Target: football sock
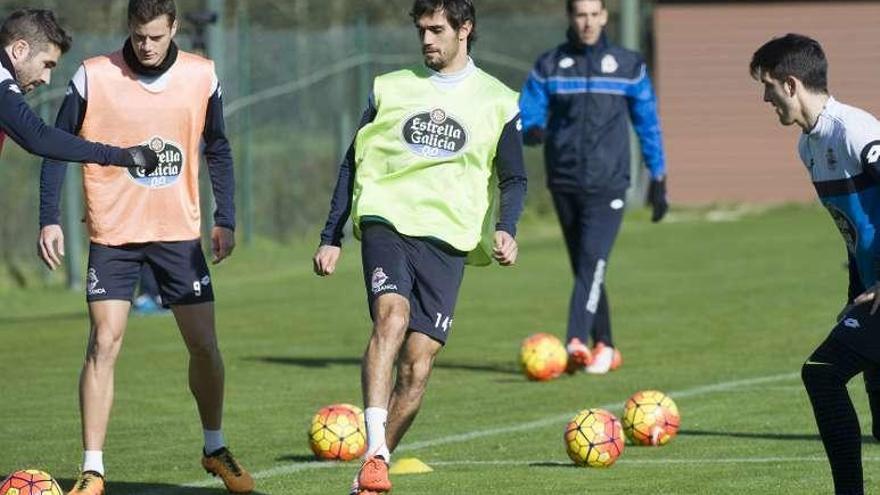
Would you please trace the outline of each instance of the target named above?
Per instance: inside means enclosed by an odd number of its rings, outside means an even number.
[[[204,450],[206,454],[211,454],[226,446],[222,431],[223,430],[207,430],[203,430],[205,446]]]
[[[812,405],[821,438],[830,462],[836,495],[860,495],[864,493],[864,488],[861,453],[861,433],[857,416],[846,387],[847,382],[854,376],[865,368],[866,364],[862,358],[846,346],[829,337],[810,357],[802,367],[802,377]]]
[[[390,462],[390,453],[387,446],[385,430],[388,413],[387,409],[376,407],[367,407],[364,413],[367,432],[367,450],[366,457],[374,455],[379,455],[383,457],[386,462]]]
[[[104,476],[105,470],[103,462],[103,452],[101,451],[86,450],[84,451],[82,472],[91,471],[99,473],[102,476]]]

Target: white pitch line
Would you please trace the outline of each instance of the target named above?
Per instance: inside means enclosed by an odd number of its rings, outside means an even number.
[[[817,456],[804,456],[800,457],[767,457],[745,458],[722,458],[710,459],[704,458],[686,459],[682,458],[674,459],[631,459],[622,458],[614,464],[655,465],[670,465],[674,464],[687,465],[734,464],[796,463],[811,462],[819,462],[824,463],[828,462],[827,457]],[[506,460],[458,460],[456,461],[426,461],[431,466],[463,466],[476,465],[499,466],[526,466],[559,467],[569,468],[573,466],[572,462],[560,461],[534,460],[528,461]],[[880,462],[880,457],[863,457],[864,462]]]
[[[571,419],[573,412],[503,427],[479,430],[422,441],[404,444],[397,448],[394,452],[404,452],[442,445],[465,442],[480,438],[529,430],[553,425]],[[786,373],[706,385],[669,393],[673,399],[697,396],[743,387],[789,380],[799,377],[799,373]],[[259,471],[252,474],[255,479],[267,479],[308,470],[348,467],[352,464],[311,461],[283,465]],[[199,487],[222,486],[220,480],[208,479],[185,484],[183,487],[195,488]],[[508,461],[439,461],[432,464],[443,465],[494,463],[503,463]],[[676,463],[697,462],[692,460],[663,460],[659,461],[621,460],[626,463]],[[135,494],[139,495],[162,495],[174,492],[176,488],[163,488]],[[617,409],[623,407],[623,401],[597,406],[604,409]],[[777,462],[793,462],[784,459],[799,459],[798,463],[810,458],[763,458],[765,463],[769,459],[781,459]],[[724,463],[724,459],[704,459],[699,462],[706,464],[715,462]],[[743,460],[732,462],[759,462]],[[526,461],[509,461],[513,463],[523,463]]]

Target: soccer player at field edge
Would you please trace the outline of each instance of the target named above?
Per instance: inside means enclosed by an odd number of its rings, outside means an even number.
[[[547,182],[565,239],[575,281],[571,296],[567,328],[568,371],[572,373],[580,369],[595,374],[604,374],[620,365],[621,357],[612,340],[609,303],[605,281],[609,256],[623,219],[626,191],[630,184],[630,120],[640,140],[643,157],[651,177],[648,199],[653,208],[652,221],[659,222],[668,210],[665,188],[665,159],[655,97],[645,62],[639,54],[610,43],[604,30],[609,18],[604,0],[566,0],[569,27],[567,41],[539,57],[523,88],[520,103],[526,145],[543,144]],[[593,338],[593,350],[587,348],[588,336]]]
[[[234,182],[232,154],[225,133],[220,85],[212,61],[179,50],[173,40],[178,28],[177,12],[174,0],[129,0],[128,11],[129,36],[119,51],[85,60],[73,78],[57,119],[58,127],[88,138],[109,138],[130,143],[147,143],[162,159],[160,168],[151,176],[115,169],[84,168],[84,194],[90,243],[86,294],[92,327],[80,380],[80,393],[84,455],[82,471],[71,495],[101,495],[104,491],[103,448],[113,399],[115,363],[123,340],[133,293],[143,265],[148,264],[156,277],[163,302],[171,308],[189,354],[189,386],[197,404],[204,435],[202,466],[210,473],[220,477],[230,492],[247,493],[253,490],[253,480],[228,451],[221,427],[224,391],[224,366],[216,338],[213,286],[200,241],[201,218],[198,193],[199,151],[202,143],[216,203],[212,241],[213,263],[217,264],[231,254],[234,247]],[[60,197],[66,168],[48,160],[43,164],[40,187],[40,244],[43,261],[53,268],[58,266],[61,254],[54,247],[63,245],[63,232],[59,221]]]
[[[3,48],[0,52],[0,151],[7,135],[22,148],[35,155],[69,161],[94,163],[127,167],[142,167],[145,173],[152,173],[158,163],[158,156],[147,147],[135,146],[125,149],[87,141],[65,132],[48,126],[30,108],[23,96],[41,86],[50,82],[52,70],[56,67],[60,57],[70,49],[73,40],[58,23],[52,11],[41,9],[21,9],[13,12],[5,19],[0,30],[0,44]]]
[[[771,104],[781,124],[786,126],[795,125],[801,129],[798,153],[808,172],[821,202],[827,209],[842,235],[848,255],[849,285],[847,301],[827,339],[819,345],[802,367],[802,378],[810,399],[820,434],[830,462],[836,495],[859,495],[864,493],[861,453],[861,436],[859,422],[846,387],[847,382],[858,373],[863,373],[873,419],[873,435],[880,440],[880,315],[876,312],[880,304],[880,254],[875,235],[880,218],[880,123],[872,114],[839,102],[829,94],[827,79],[827,60],[823,49],[816,40],[796,33],[769,41],[755,52],[750,64],[750,74],[763,85],[763,100]]]
[[[446,343],[465,264],[490,264],[493,257],[502,266],[514,265],[517,257],[516,225],[523,208],[527,182],[523,161],[517,94],[477,67],[469,56],[476,36],[476,16],[472,0],[416,0],[410,13],[419,35],[425,65],[377,76],[357,134],[341,166],[327,222],[313,261],[317,275],[332,275],[339,259],[343,227],[350,213],[357,236],[361,239],[364,279],[373,328],[361,367],[368,450],[350,493],[384,493],[392,490],[387,470],[391,454],[412,423],[420,407],[435,357]],[[500,190],[500,208],[496,219],[495,198]],[[396,362],[396,383],[391,383]]]

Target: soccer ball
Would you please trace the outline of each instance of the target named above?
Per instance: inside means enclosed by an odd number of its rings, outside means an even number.
[[[621,423],[614,415],[603,409],[587,409],[579,412],[565,427],[564,439],[568,455],[575,464],[587,467],[610,467],[624,451],[624,440]]]
[[[15,472],[0,483],[0,495],[63,495],[63,491],[50,474],[39,470],[29,469]]]
[[[555,378],[565,371],[568,357],[564,346],[555,336],[545,333],[538,333],[530,336],[522,342],[520,354],[520,363],[523,371],[530,380],[545,381]]]
[[[667,444],[678,432],[680,421],[680,415],[677,407],[673,400],[662,392],[651,390],[636,392],[626,401],[622,423],[626,435],[633,444],[660,446]]]
[[[363,410],[350,404],[335,404],[320,409],[315,415],[312,420],[308,435],[310,448],[318,459],[349,461],[361,457],[366,449],[366,430]]]

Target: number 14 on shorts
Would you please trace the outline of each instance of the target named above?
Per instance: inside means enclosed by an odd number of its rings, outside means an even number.
[[[451,316],[445,316],[440,313],[436,313],[435,328],[442,329],[444,333],[447,333],[450,328],[451,328],[453,320]]]

